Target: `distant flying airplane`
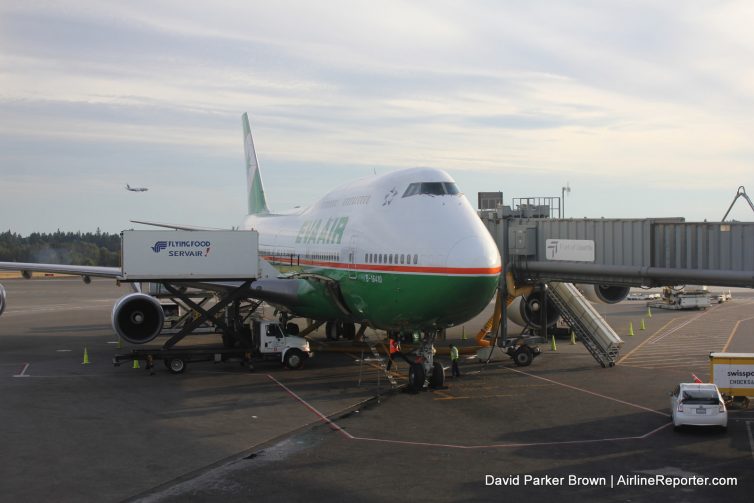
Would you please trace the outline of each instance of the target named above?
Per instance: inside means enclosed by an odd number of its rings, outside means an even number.
[[[139,192],[144,192],[149,190],[148,188],[144,187],[130,187],[129,183],[128,185],[127,183],[126,188],[128,191]]]

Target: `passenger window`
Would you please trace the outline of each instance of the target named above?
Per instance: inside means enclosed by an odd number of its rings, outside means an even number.
[[[401,254],[400,257],[400,263],[403,264],[404,264],[405,255],[403,254]]]
[[[389,255],[388,256],[388,263],[391,264],[393,263],[393,255],[391,254]]]
[[[414,254],[413,261],[414,265],[418,264],[418,255],[416,254]]]

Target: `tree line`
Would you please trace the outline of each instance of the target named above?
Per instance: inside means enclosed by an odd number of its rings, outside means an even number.
[[[59,230],[53,233],[32,233],[25,237],[10,231],[0,233],[0,261],[53,263],[71,265],[102,266],[120,266],[121,234],[102,233],[98,228],[96,232],[63,232]]]

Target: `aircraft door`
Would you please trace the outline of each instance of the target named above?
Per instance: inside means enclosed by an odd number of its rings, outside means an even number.
[[[349,279],[357,279],[356,265],[357,263],[357,253],[358,235],[355,234],[351,236],[350,242],[350,246],[346,249],[347,256],[347,260],[349,275]]]

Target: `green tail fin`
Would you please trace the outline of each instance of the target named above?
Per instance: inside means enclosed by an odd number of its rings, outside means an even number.
[[[246,165],[247,175],[248,209],[248,214],[264,214],[269,213],[263,187],[257,158],[252,137],[247,114],[245,112],[242,117],[244,140],[245,161]]]

